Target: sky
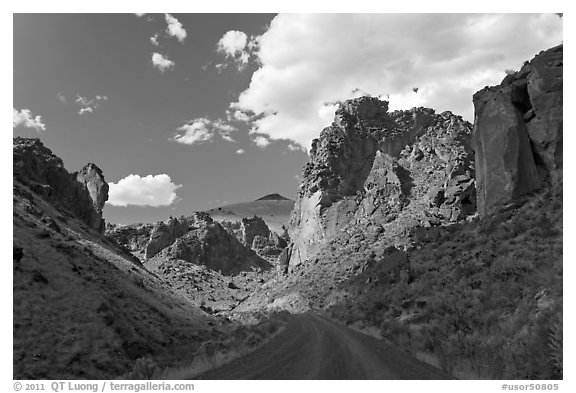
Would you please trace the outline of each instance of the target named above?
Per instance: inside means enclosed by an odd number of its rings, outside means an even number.
[[[337,102],[362,95],[373,95],[390,101],[391,110],[425,106],[441,111],[449,110],[473,122],[472,94],[487,85],[498,84],[509,71],[517,70],[538,52],[563,42],[563,18],[552,14],[171,14],[14,14],[13,23],[13,136],[38,137],[63,160],[68,171],[77,171],[89,161],[99,166],[110,186],[110,197],[103,214],[112,223],[151,222],[231,203],[253,200],[272,192],[294,198],[310,143],[332,121]]]

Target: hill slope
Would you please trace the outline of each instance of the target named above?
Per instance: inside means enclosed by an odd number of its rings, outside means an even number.
[[[41,177],[31,179],[25,175],[31,171],[15,170],[13,187],[13,379],[108,379],[117,377],[131,369],[135,360],[143,356],[153,356],[169,364],[179,358],[186,357],[206,339],[221,335],[208,324],[215,324],[216,320],[195,306],[185,297],[173,291],[168,284],[144,268],[137,259],[100,235],[100,222],[92,226],[91,202],[79,204],[68,195],[64,201],[58,199],[58,194],[46,192],[51,186],[40,183]],[[42,147],[36,158],[43,163],[42,171],[56,175],[49,178],[53,185],[76,181],[60,166],[61,161],[51,159],[51,151]],[[66,206],[73,206],[82,219],[73,214]],[[15,154],[14,165],[21,165],[20,155]],[[15,140],[15,151],[19,149],[21,143],[30,141]],[[82,183],[78,183],[77,194],[83,193]],[[38,146],[42,143],[37,141],[31,144]]]

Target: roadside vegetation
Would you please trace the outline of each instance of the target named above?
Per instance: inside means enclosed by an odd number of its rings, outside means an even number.
[[[445,228],[433,228],[435,239],[419,243],[415,249],[406,253],[406,262],[391,271],[385,258],[371,265],[363,272],[340,284],[338,290],[346,294],[328,308],[332,317],[355,327],[378,327],[383,338],[421,359],[442,369],[457,378],[472,379],[561,379],[563,367],[562,344],[563,339],[562,324],[563,291],[562,284],[562,195],[538,195],[523,206],[510,209],[490,218]]]
[[[196,378],[205,372],[234,360],[255,350],[266,343],[282,331],[287,321],[288,312],[270,312],[268,313],[254,313],[243,318],[243,323],[233,328],[228,336],[224,339],[204,341],[185,361],[167,366],[150,357],[143,357],[136,360],[131,371],[119,379],[138,380],[179,380]]]

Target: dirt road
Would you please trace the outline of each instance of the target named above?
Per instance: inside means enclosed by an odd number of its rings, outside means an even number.
[[[372,337],[344,327],[316,314],[307,313],[292,316],[284,331],[259,349],[228,364],[212,370],[202,375],[200,379],[332,379],[446,379],[450,378],[441,371],[410,356]]]

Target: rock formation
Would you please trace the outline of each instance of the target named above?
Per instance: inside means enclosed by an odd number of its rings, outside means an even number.
[[[89,225],[94,228],[98,229],[99,232],[103,233],[105,229],[105,222],[102,218],[102,211],[105,203],[108,199],[108,194],[109,186],[105,181],[101,170],[94,163],[88,163],[76,176],[77,181],[84,184],[89,193],[93,206],[95,214],[91,217]]]
[[[156,223],[150,233],[150,237],[145,249],[145,258],[148,259],[152,257],[165,248],[171,245],[180,237],[184,235],[189,229],[189,224],[187,219],[183,218],[179,219],[170,217],[170,219],[165,222],[160,222]]]
[[[242,271],[249,271],[253,269],[268,269],[272,266],[260,257],[252,250],[243,244],[234,236],[228,233],[219,223],[212,220],[209,216],[205,217],[197,216],[195,221],[190,226],[190,230],[178,238],[170,245],[159,252],[156,258],[180,259],[198,265],[203,265],[215,271],[220,271],[226,275],[236,274]]]
[[[257,216],[253,216],[252,218],[242,218],[240,224],[240,228],[241,238],[242,242],[246,245],[251,246],[255,237],[260,236],[266,238],[270,235],[270,231],[268,227],[265,222],[261,218]]]
[[[342,103],[336,113],[334,123],[322,131],[319,138],[313,141],[309,161],[304,168],[303,177],[289,226],[290,237],[293,241],[289,264],[291,268],[309,260],[331,239],[338,235],[363,230],[374,239],[385,233],[389,239],[404,236],[411,227],[436,225],[461,220],[475,213],[475,200],[473,154],[470,144],[471,124],[448,112],[437,114],[431,109],[422,108],[388,113],[388,103],[372,97],[362,97]]]
[[[271,231],[263,219],[257,216],[249,218],[244,218],[239,222],[235,222],[223,221],[221,224],[228,233],[234,236],[245,245],[249,247],[262,257],[267,259],[272,262],[276,262],[277,257],[288,244],[288,235],[286,231],[281,235],[273,231]]]
[[[215,271],[220,271],[226,275],[234,274],[255,269],[268,269],[272,266],[259,256],[247,245],[242,243],[233,232],[231,233],[220,224],[212,219],[209,214],[201,212],[195,212],[192,216],[176,218],[154,224],[138,225],[132,225],[109,229],[106,234],[118,243],[134,252],[141,252],[147,261],[162,259],[177,259],[198,265],[202,265]],[[260,236],[254,235],[252,241]],[[268,246],[268,236],[265,240]]]
[[[80,172],[71,174],[65,169],[62,160],[54,154],[37,138],[28,138],[16,137],[13,141],[13,164],[14,176],[20,181],[47,200],[60,206],[82,220],[91,228],[103,233],[105,225],[102,215],[102,209],[108,197],[108,185],[105,181],[101,171],[95,164],[87,164]]]
[[[474,146],[476,153],[476,171],[477,175],[478,211],[481,216],[491,214],[504,205],[526,194],[538,189],[544,184],[549,184],[553,187],[561,187],[563,158],[562,150],[563,142],[563,46],[561,45],[540,53],[532,61],[528,62],[517,72],[506,77],[500,85],[485,88],[476,93],[473,98],[475,107]]]
[[[108,224],[106,230],[105,235],[132,252],[136,252],[141,250],[145,250],[150,238],[150,234],[154,226],[153,224],[144,224],[118,225]]]

